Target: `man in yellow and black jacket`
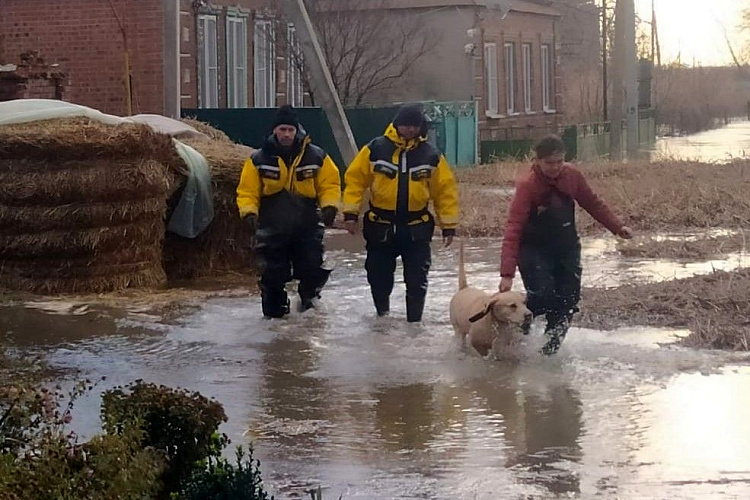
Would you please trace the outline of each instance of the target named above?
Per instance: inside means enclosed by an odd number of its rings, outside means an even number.
[[[335,219],[341,194],[339,170],[330,157],[320,148],[313,144],[300,124],[295,110],[289,105],[279,108],[272,133],[265,141],[262,147],[245,162],[237,190],[237,202],[239,213],[256,236],[255,250],[262,274],[260,281],[263,315],[277,319],[289,313],[289,302],[284,285],[294,278],[299,279],[300,310],[306,310],[313,307],[313,299],[318,297],[331,271],[323,267],[324,244],[324,225],[330,227]]]
[[[370,208],[364,215],[363,232],[366,241],[367,255],[365,266],[377,314],[383,316],[389,313],[397,257],[402,256],[406,288],[407,322],[421,322],[427,290],[427,277],[431,262],[430,242],[434,233],[435,219],[428,209],[428,203],[432,201],[445,246],[451,245],[458,222],[458,192],[454,176],[445,158],[435,147],[428,143],[426,121],[420,104],[402,106],[383,136],[378,137],[362,148],[346,172],[343,208],[346,227],[349,233],[355,234],[364,192],[369,189],[371,194]]]

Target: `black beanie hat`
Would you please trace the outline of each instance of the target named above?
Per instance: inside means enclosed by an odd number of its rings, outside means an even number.
[[[300,125],[296,110],[290,105],[283,105],[278,109],[275,122],[274,121],[273,129],[280,125],[290,125],[295,127],[299,131]]]
[[[425,120],[421,104],[406,104],[399,109],[393,121],[394,126],[404,125],[408,126],[423,127]]]

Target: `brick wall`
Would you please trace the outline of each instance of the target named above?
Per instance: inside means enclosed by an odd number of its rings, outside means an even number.
[[[479,95],[485,97],[483,49],[483,43],[495,43],[497,52],[499,116],[486,116],[486,103],[481,101],[479,118],[480,140],[535,139],[550,132],[556,132],[562,107],[561,84],[555,33],[556,17],[512,11],[503,19],[494,13],[488,13],[482,23],[483,37],[479,57],[482,62],[476,65],[476,71],[481,73],[482,88]],[[508,89],[506,85],[504,44],[509,42],[514,44],[515,64],[515,114],[507,115],[506,101]],[[541,48],[543,44],[549,46],[553,52],[553,62],[550,104],[554,110],[547,111],[542,108],[542,89]],[[524,102],[524,92],[522,47],[525,43],[531,45],[532,99],[532,109],[526,112]]]
[[[57,63],[61,71],[67,74],[69,86],[65,95],[65,100],[93,107],[104,112],[122,115],[126,114],[125,70],[123,38],[109,0],[0,0],[0,60],[15,64],[21,53],[35,51],[50,64]],[[161,0],[129,0],[113,2],[128,37],[133,87],[133,113],[161,113],[163,109],[163,9]]]
[[[0,65],[0,102],[15,99],[62,99],[64,94],[67,80],[66,75],[59,71],[58,67],[49,65],[35,53],[25,53],[20,58],[20,64]]]

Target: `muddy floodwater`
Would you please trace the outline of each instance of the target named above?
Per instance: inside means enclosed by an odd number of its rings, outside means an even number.
[[[337,266],[319,309],[280,320],[263,320],[258,296],[218,297],[168,319],[142,310],[42,301],[0,309],[0,327],[21,351],[43,353],[53,366],[82,371],[80,376],[108,378],[77,404],[72,427],[86,437],[98,431],[98,409],[102,390],[139,379],[198,391],[223,402],[230,421],[223,428],[235,445],[253,441],[268,488],[279,498],[310,498],[304,491],[321,485],[325,499],[488,499],[609,498],[709,499],[750,498],[750,366],[744,354],[692,350],[673,344],[685,332],[633,327],[607,333],[573,327],[560,353],[551,359],[535,354],[543,342],[540,323],[524,341],[520,363],[480,360],[454,339],[447,314],[449,300],[456,287],[455,250],[435,248],[428,303],[423,325],[406,325],[403,286],[396,286],[391,317],[379,319],[374,316],[364,275],[362,241],[337,232],[328,238],[328,259]],[[741,256],[705,263],[619,260],[611,239],[584,240],[584,286],[614,286],[624,282],[658,280],[746,265]],[[498,244],[493,240],[467,241],[467,267],[470,283],[489,289],[497,287]]]
[[[680,159],[710,162],[723,162],[736,158],[750,158],[750,121],[735,121],[724,127],[682,137],[665,137],[657,138],[656,142],[647,155],[653,160],[670,159]]]

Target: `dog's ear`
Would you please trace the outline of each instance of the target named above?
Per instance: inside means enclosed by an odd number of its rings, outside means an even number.
[[[491,311],[492,307],[497,300],[489,300],[485,305],[483,309],[479,312],[469,318],[469,323],[473,323],[479,320],[487,315]]]

